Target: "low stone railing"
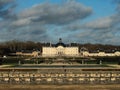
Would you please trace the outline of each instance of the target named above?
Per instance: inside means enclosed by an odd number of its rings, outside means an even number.
[[[14,69],[10,70],[8,69],[6,70],[0,70],[0,84],[56,84],[54,85],[61,84],[120,84],[120,70],[105,70],[99,69],[101,70],[95,70],[95,68],[92,72],[92,70],[88,71],[90,70],[73,69],[47,69],[43,70],[45,69],[28,70],[24,70],[18,69],[19,70]]]

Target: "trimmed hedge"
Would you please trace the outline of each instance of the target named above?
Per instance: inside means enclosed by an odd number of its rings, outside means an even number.
[[[2,64],[18,64],[20,62],[18,61],[23,61],[23,58],[0,58],[1,61],[2,59]]]
[[[44,60],[40,59],[35,59],[25,60],[25,58],[20,58],[14,57],[16,58],[12,58],[8,57],[10,58],[0,58],[0,65],[5,64],[19,64],[19,62],[22,64],[37,64],[38,63],[39,64],[44,62]]]
[[[44,59],[42,58],[32,58],[29,60],[24,60],[27,58],[17,57],[10,57],[6,58],[0,58],[0,65],[5,64],[19,64],[19,60],[21,64],[39,64],[44,62],[45,61],[45,57]],[[119,64],[120,66],[120,57],[92,57],[96,59],[97,60],[85,60],[84,63],[87,64],[100,64],[100,60],[102,63],[103,64]],[[79,58],[75,59],[75,61],[81,64],[82,64],[82,59],[77,59]],[[65,59],[64,57],[65,60],[70,60],[67,58]],[[51,58],[47,60],[52,60],[52,58]]]
[[[120,57],[95,57],[99,63],[100,59],[102,62],[102,64],[119,64],[120,62]]]

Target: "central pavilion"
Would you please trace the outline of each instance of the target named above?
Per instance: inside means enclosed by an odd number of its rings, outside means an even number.
[[[43,49],[42,56],[78,56],[79,54],[79,48],[76,46],[68,46],[62,42],[62,39],[60,38],[58,43],[53,46],[49,46],[49,47],[44,46]]]

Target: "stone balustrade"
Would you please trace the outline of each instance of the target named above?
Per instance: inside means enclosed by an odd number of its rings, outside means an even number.
[[[57,85],[58,84],[89,84],[87,83],[92,84],[120,84],[120,70],[102,70],[102,69],[98,71],[97,70],[89,71],[90,70],[84,71],[83,69],[83,71],[79,69],[51,69],[47,70],[39,69],[35,71],[21,71],[17,70],[11,71],[13,70],[9,71],[9,70],[0,71],[1,72],[0,75],[0,84],[53,84]]]

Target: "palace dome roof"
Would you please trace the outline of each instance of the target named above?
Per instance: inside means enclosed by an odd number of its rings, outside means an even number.
[[[66,46],[63,42],[62,44],[62,39],[60,37],[59,42],[54,46],[56,47],[61,46],[66,47]]]

